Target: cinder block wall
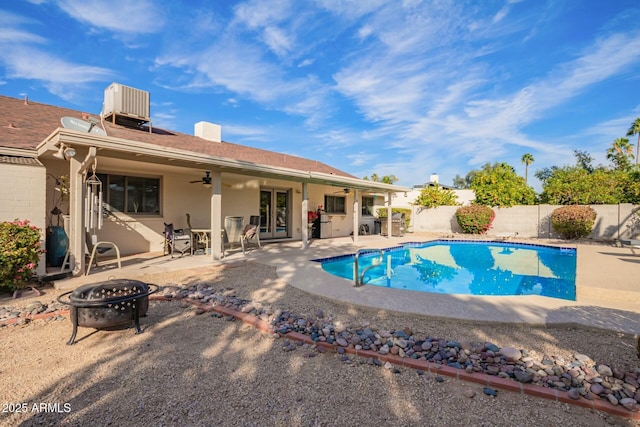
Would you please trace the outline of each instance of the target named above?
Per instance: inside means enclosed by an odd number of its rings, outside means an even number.
[[[560,206],[554,205],[534,205],[532,206],[516,206],[509,208],[493,208],[496,214],[493,227],[488,234],[496,234],[517,232],[519,237],[544,238],[558,238],[551,224],[551,213]],[[594,230],[587,238],[599,240],[608,240],[622,238],[632,239],[640,238],[640,215],[634,214],[640,207],[630,204],[622,204],[618,205],[591,205],[597,215]],[[412,222],[414,232],[437,232],[444,233],[461,232],[455,217],[455,213],[458,207],[452,206],[444,206],[435,208],[426,209],[418,207],[413,207]]]

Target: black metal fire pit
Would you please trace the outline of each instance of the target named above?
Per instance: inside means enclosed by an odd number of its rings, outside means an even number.
[[[148,296],[158,291],[158,286],[134,280],[124,279],[117,279],[82,286],[74,290],[63,294],[58,297],[58,301],[64,304],[70,305],[70,315],[73,326],[72,334],[67,344],[73,344],[77,333],[78,326],[105,330],[120,328],[127,326],[134,322],[137,333],[141,333],[139,318],[145,316],[149,305]]]

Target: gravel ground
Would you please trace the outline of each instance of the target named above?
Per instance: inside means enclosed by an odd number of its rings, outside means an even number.
[[[494,426],[640,426],[640,422],[634,422],[571,405],[525,396],[500,390],[496,398],[483,394],[481,385],[461,382],[447,377],[441,383],[434,375],[418,375],[413,369],[399,368],[399,373],[352,358],[346,362],[336,353],[317,354],[310,347],[300,346],[294,351],[283,351],[284,339],[261,333],[242,323],[196,313],[179,302],[151,302],[147,317],[142,320],[144,333],[136,336],[133,330],[97,331],[80,327],[75,346],[66,346],[72,328],[69,320],[38,320],[25,325],[0,327],[1,426],[59,425],[64,426],[110,425],[115,426],[345,426],[387,423],[400,426],[449,425]],[[163,285],[211,283],[233,295],[297,314],[315,314],[319,309],[339,323],[390,329],[408,328],[428,336],[459,340],[482,341],[525,349],[535,358],[559,356],[570,360],[575,353],[583,353],[598,362],[628,370],[638,366],[633,336],[580,327],[529,327],[513,325],[474,323],[399,314],[341,304],[304,293],[280,281],[272,267],[246,262],[235,265],[143,276],[137,279]],[[61,291],[47,289],[47,294],[36,299],[49,304]],[[35,298],[14,301],[3,299],[1,305],[25,306]]]

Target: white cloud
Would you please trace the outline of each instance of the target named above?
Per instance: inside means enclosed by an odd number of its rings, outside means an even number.
[[[127,34],[136,34],[153,33],[158,31],[164,26],[164,17],[158,13],[160,9],[154,6],[154,2],[150,0],[138,0],[134,1],[124,0],[58,0],[58,6],[75,19],[89,24],[96,27]]]
[[[303,68],[303,67],[307,67],[313,64],[315,60],[307,58],[298,64],[298,67]]]
[[[257,0],[250,0],[234,7],[235,17],[235,21],[243,24],[253,29],[257,29],[267,27],[276,24],[285,20],[289,17],[294,9],[290,0],[272,0],[268,2]]]
[[[330,109],[326,100],[330,89],[312,76],[298,77],[291,78],[280,66],[264,59],[260,49],[236,40],[224,39],[211,46],[205,51],[187,54],[166,55],[156,60],[157,67],[168,66],[179,68],[188,72],[191,79],[188,86],[221,88],[261,104],[267,108],[307,117],[309,125],[317,122],[318,117],[325,117]],[[205,61],[203,58],[224,58],[224,60]]]
[[[86,66],[76,63],[68,62],[55,56],[42,51],[22,47],[18,49],[6,50],[1,58],[7,70],[7,77],[11,78],[32,79],[39,80],[53,84],[80,84],[97,81],[103,81],[113,76],[113,74],[110,70],[100,67]]]
[[[346,156],[350,161],[351,166],[358,167],[356,166],[361,166],[366,164],[370,164],[372,160],[374,160],[376,156],[374,154],[365,152],[360,152],[352,154]]]
[[[274,53],[279,56],[283,56],[291,50],[292,46],[292,42],[287,36],[284,31],[277,27],[268,26],[264,30],[264,38],[265,42]]]

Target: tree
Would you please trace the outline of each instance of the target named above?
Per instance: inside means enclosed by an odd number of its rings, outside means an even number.
[[[638,158],[640,155],[640,117],[639,117],[635,119],[635,120],[631,125],[627,132],[626,136],[632,136],[637,134],[638,136],[638,141],[636,147],[636,152],[635,161],[636,169],[638,166]]]
[[[422,189],[420,194],[414,202],[414,204],[430,208],[441,206],[454,206],[459,204],[457,201],[457,196],[453,190],[441,187],[437,184],[432,186],[430,185]]]
[[[535,191],[531,187],[527,185],[522,177],[517,175],[513,167],[503,162],[504,163],[485,164],[482,169],[474,175],[471,185],[476,197],[475,202],[477,204],[491,206],[508,207],[516,205],[530,205],[535,203],[536,199]]]
[[[550,167],[546,167],[542,169],[535,172],[534,176],[540,180],[544,184],[554,173],[558,168],[557,166],[554,166]]]
[[[388,184],[392,184],[400,180],[394,175],[386,175],[381,178],[375,173],[374,172],[371,176],[370,180],[374,182],[380,182]],[[366,176],[362,178],[365,180],[369,180],[369,176]]]
[[[384,183],[388,184],[392,184],[398,181],[399,180],[396,176],[392,174],[393,175],[386,175],[382,177],[381,181]]]
[[[473,181],[473,177],[478,173],[478,170],[472,170],[468,172],[464,178],[459,175],[455,175],[457,176],[453,179],[453,187],[460,189],[467,189],[471,188],[471,182]]]
[[[532,154],[528,153],[526,153],[522,156],[521,160],[524,165],[525,163],[525,183],[528,183],[528,166],[534,162],[534,158]]]
[[[461,189],[468,188],[468,184],[463,177],[461,177],[458,173],[453,180],[453,187],[459,189]]]
[[[633,159],[633,146],[627,138],[617,138],[611,145],[609,149],[607,149],[607,159],[611,161],[614,165],[615,169],[625,171],[631,170],[631,159]]]
[[[595,170],[592,164],[593,159],[586,151],[578,150],[574,150],[574,155],[576,158],[577,165],[581,168],[585,170],[589,173],[591,173]]]
[[[554,169],[551,176],[543,182],[543,191],[540,196],[541,203],[565,205],[578,204],[615,204],[626,202],[625,190],[628,186],[627,181],[628,173],[616,170],[608,170],[600,168],[591,172],[580,166],[566,166]]]

